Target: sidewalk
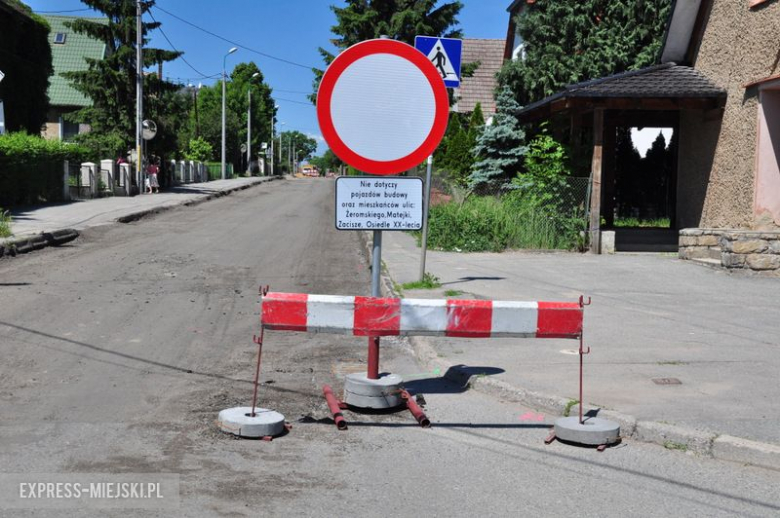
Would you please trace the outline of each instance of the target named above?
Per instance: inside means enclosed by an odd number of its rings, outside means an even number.
[[[447,290],[458,290],[451,297],[502,300],[576,301],[581,293],[592,298],[592,305],[585,308],[584,343],[593,349],[585,358],[584,399],[622,423],[622,435],[744,462],[780,468],[780,278],[730,274],[681,261],[673,254],[624,254],[599,256],[563,253],[471,253],[428,252],[426,270],[439,278],[442,286],[435,290],[404,290],[406,298],[444,298]],[[475,386],[561,415],[578,397],[578,342],[570,340],[414,338],[415,354],[432,369],[465,364]],[[420,252],[412,237],[404,233],[386,232],[383,236],[383,260],[391,278],[397,285],[419,280]],[[671,377],[680,384],[655,384]]]
[[[111,197],[21,208],[10,211],[13,219],[11,227],[13,234],[10,238],[0,239],[0,248],[11,243],[24,243],[28,240],[32,240],[44,233],[50,233],[67,229],[78,231],[91,227],[135,219],[149,213],[167,209],[181,205],[196,203],[282,177],[243,177],[227,180],[220,180],[202,183],[193,183],[175,187],[156,194],[146,194],[129,197]]]

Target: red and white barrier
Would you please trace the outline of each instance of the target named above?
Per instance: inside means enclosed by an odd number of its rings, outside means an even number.
[[[261,323],[264,328],[274,330],[352,334],[358,336],[422,335],[477,338],[500,337],[554,338],[580,338],[582,334],[583,310],[580,304],[565,302],[513,302],[509,301],[409,299],[317,295],[268,292],[263,299]]]

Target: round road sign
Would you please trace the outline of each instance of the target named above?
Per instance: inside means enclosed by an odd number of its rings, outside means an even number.
[[[368,174],[389,175],[405,171],[423,162],[435,149],[446,131],[449,109],[448,96],[441,76],[428,58],[410,45],[389,39],[377,39],[359,43],[345,50],[332,62],[323,75],[317,98],[317,114],[323,137],[333,152],[346,163]]]

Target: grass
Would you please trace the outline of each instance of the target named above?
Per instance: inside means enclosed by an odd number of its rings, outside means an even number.
[[[644,219],[633,217],[620,217],[614,219],[614,227],[641,228],[670,228],[670,218],[656,218]]]
[[[0,238],[9,237],[12,235],[11,228],[10,229],[12,218],[8,211],[4,211],[0,208]]]
[[[682,451],[684,452],[688,450],[688,446],[685,444],[672,441],[666,441],[663,443],[663,447],[667,449],[672,450]]]
[[[569,400],[565,407],[563,411],[563,416],[565,417],[569,417],[571,413],[571,409],[579,403],[579,400],[575,400],[571,399],[573,400]]]
[[[416,281],[402,284],[401,287],[403,290],[426,289],[435,289],[440,287],[441,283],[439,282],[439,278],[429,272],[425,272],[421,281]]]
[[[463,292],[458,290],[446,290],[443,294],[447,297],[455,297],[459,296],[463,294]]]
[[[580,246],[579,231],[584,228],[584,220],[574,214],[560,214],[549,208],[545,209],[533,206],[530,202],[514,195],[505,195],[499,198],[492,196],[470,196],[461,203],[453,202],[430,207],[428,245],[433,249],[461,252],[472,252],[483,251],[500,252],[507,249],[574,249]],[[415,232],[419,244],[421,240],[421,232]]]

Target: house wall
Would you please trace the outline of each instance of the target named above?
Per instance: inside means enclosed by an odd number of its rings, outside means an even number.
[[[41,133],[44,138],[56,140],[60,140],[63,133],[63,122],[62,118],[64,114],[70,113],[77,109],[73,107],[50,107],[50,108],[47,114],[47,120],[42,129]],[[86,124],[78,124],[78,134],[84,133],[90,131],[90,125]],[[75,127],[71,126],[71,131],[74,131]]]
[[[686,167],[707,167],[708,157],[683,157],[691,152],[710,150],[714,144],[707,141],[714,136],[714,123],[705,123],[702,127],[691,124],[693,115],[686,116],[688,124],[681,134],[681,147],[685,146],[686,153],[681,152],[681,179],[688,174],[696,178],[708,177],[705,197],[699,221],[693,221],[695,214],[689,214],[684,225],[711,228],[754,228],[757,224],[754,208],[754,195],[758,117],[758,88],[744,88],[748,83],[780,72],[778,61],[780,46],[780,1],[770,1],[750,10],[747,0],[714,0],[694,66],[729,93],[709,170],[691,170]],[[683,206],[686,200],[678,197]],[[686,189],[681,185],[681,194]],[[684,164],[686,160],[694,163]]]
[[[680,112],[680,137],[678,143],[678,160],[676,224],[677,228],[692,228],[706,226],[702,224],[702,216],[707,198],[710,178],[717,146],[721,133],[722,109],[705,112],[698,110],[686,110]]]

